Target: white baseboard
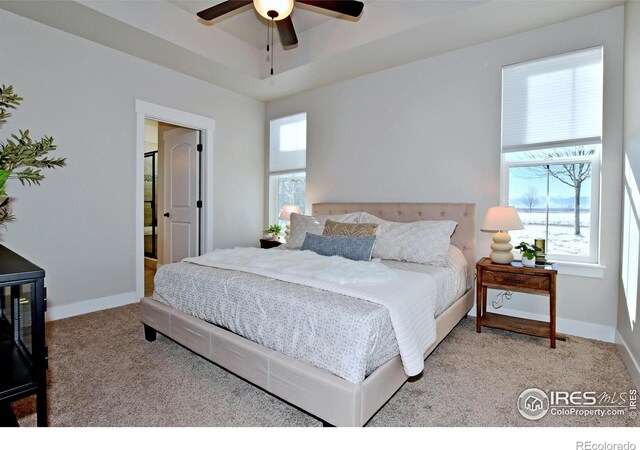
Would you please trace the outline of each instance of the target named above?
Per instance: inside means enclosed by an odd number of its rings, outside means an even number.
[[[79,302],[66,305],[54,306],[49,306],[46,315],[46,320],[51,321],[93,312],[116,307],[138,302],[139,299],[135,291],[94,299]]]
[[[616,331],[615,328],[593,323],[572,320],[556,317],[556,329],[557,333],[575,336],[607,342],[614,343]],[[499,310],[491,311],[501,314],[535,320],[549,322],[548,316],[504,308],[497,309]],[[470,311],[470,315],[475,316],[475,307]]]
[[[627,368],[636,387],[640,390],[640,363],[636,359],[630,350],[626,342],[620,333],[616,329],[615,338],[616,336],[615,342],[622,358]]]

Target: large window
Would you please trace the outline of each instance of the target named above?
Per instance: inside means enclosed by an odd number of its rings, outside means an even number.
[[[270,120],[269,189],[269,224],[279,223],[286,224],[278,219],[282,208],[286,205],[298,205],[305,214],[306,178],[306,141],[307,121],[306,112],[294,115]]]
[[[554,261],[598,262],[599,198],[602,115],[602,48],[598,47],[514,65],[503,67],[502,129],[502,203],[516,207],[524,225],[525,230],[511,231],[512,243],[524,241],[531,243],[540,238],[545,239],[547,258]]]

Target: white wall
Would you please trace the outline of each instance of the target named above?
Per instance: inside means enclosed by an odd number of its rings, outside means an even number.
[[[639,189],[640,177],[640,80],[638,76],[640,72],[640,2],[628,2],[625,9],[624,92],[625,101],[624,108],[624,144],[625,172],[623,178],[623,217],[621,245],[622,249],[621,277],[618,306],[617,341],[636,384],[640,388],[640,275],[640,193]]]
[[[499,203],[501,69],[504,65],[603,44],[605,55],[605,88],[602,185],[601,263],[606,266],[603,279],[560,275],[558,282],[558,328],[560,332],[613,340],[616,320],[619,256],[620,177],[621,171],[623,6],[585,17],[456,51],[267,103],[267,119],[303,111],[308,113],[307,182],[309,203],[327,201],[473,202],[477,204],[479,223],[488,208]],[[548,303],[538,297],[515,295],[506,307],[525,315],[547,315]],[[479,232],[478,257],[488,255],[491,235]]]
[[[59,317],[99,307],[135,300],[135,203],[136,99],[212,118],[216,124],[214,139],[214,198],[212,204],[214,219],[214,247],[256,245],[261,229],[263,209],[263,180],[264,104],[137,58],[0,10],[0,83],[12,84],[25,101],[0,132],[1,139],[20,128],[29,128],[33,136],[53,135],[58,145],[58,156],[67,157],[68,167],[46,171],[43,186],[26,188],[12,180],[6,189],[15,200],[13,209],[19,221],[9,225],[8,231],[0,231],[0,242],[45,268],[51,315]]]

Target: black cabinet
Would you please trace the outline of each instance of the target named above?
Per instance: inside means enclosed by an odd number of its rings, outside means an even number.
[[[47,426],[46,376],[48,352],[45,343],[45,313],[46,307],[44,279],[45,271],[0,244],[0,425],[17,425],[10,406],[10,402],[32,395],[36,396],[37,426]]]

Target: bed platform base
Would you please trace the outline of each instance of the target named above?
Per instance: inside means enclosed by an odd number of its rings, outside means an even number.
[[[319,418],[325,426],[363,426],[395,393],[407,379],[399,355],[378,368],[360,384],[354,384],[328,372],[264,347],[231,332],[177,310],[150,298],[142,298],[141,303],[142,321],[144,325],[144,334],[147,341],[154,341],[158,332],[268,392]],[[437,340],[425,353],[425,359],[472,307],[474,300],[472,289],[456,301],[436,319],[437,331]]]

